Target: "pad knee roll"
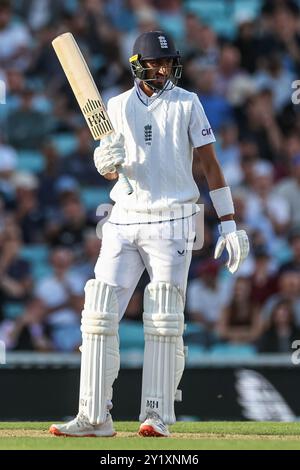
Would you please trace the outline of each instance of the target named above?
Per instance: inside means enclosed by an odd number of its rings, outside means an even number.
[[[175,422],[174,402],[177,390],[184,368],[184,349],[182,336],[184,328],[184,318],[183,314],[184,306],[182,295],[177,287],[170,284],[160,282],[158,283],[150,283],[145,290],[144,303],[144,322],[145,344],[141,409],[140,420],[144,421],[148,413],[153,411],[160,415],[160,416],[166,424],[171,424]]]

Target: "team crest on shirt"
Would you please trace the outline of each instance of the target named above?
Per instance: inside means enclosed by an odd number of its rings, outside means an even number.
[[[164,49],[168,48],[167,38],[166,40],[165,36],[159,36],[158,39],[160,43],[161,48]]]
[[[148,124],[144,127],[144,131],[145,143],[150,146],[152,142],[152,126]]]

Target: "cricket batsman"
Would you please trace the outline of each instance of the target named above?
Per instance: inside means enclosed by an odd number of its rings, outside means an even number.
[[[94,162],[99,173],[108,179],[118,179],[118,166],[122,165],[134,190],[130,195],[124,194],[117,181],[110,194],[115,204],[108,220],[103,227],[102,247],[95,269],[95,278],[87,282],[85,289],[85,304],[82,316],[82,348],[79,412],[75,419],[65,424],[53,424],[50,429],[51,434],[62,436],[114,436],[115,432],[110,411],[112,407],[112,388],[120,367],[118,326],[144,269],[148,271],[151,282],[145,289],[143,318],[145,342],[139,434],[143,436],[166,437],[170,435],[168,425],[175,423],[174,402],[180,398],[178,387],[184,368],[184,309],[187,279],[192,253],[190,242],[195,236],[191,223],[197,212],[196,203],[200,195],[192,174],[192,158],[200,159],[209,188],[212,202],[220,221],[220,235],[214,252],[217,259],[226,248],[228,255],[227,267],[233,274],[248,255],[249,245],[245,231],[237,229],[234,219],[234,208],[230,189],[227,185],[214,150],[215,137],[197,95],[176,86],[182,74],[181,57],[169,35],[157,30],[141,34],[136,40],[130,62],[134,80],[133,88],[111,99],[108,104],[108,113],[116,131],[115,138],[104,138],[94,154]]]

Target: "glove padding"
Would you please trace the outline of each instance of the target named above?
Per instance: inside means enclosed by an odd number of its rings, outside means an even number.
[[[116,167],[123,164],[125,160],[124,135],[120,134],[116,134],[112,140],[111,137],[106,138],[104,142],[101,146],[96,148],[94,152],[94,163],[97,170],[102,176],[108,173],[116,172]]]
[[[228,269],[232,274],[236,272],[241,264],[245,259],[248,255],[249,251],[249,242],[247,234],[244,230],[240,230],[232,232],[226,233],[222,233],[218,239],[215,250],[214,257],[216,259],[220,257],[225,247],[228,251],[229,257],[226,265]]]

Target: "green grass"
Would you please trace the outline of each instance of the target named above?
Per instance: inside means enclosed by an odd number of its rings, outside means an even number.
[[[0,423],[0,449],[43,449],[56,450],[83,449],[106,450],[193,450],[218,449],[300,449],[300,423],[267,423],[245,422],[190,422],[180,422],[171,427],[173,437],[165,439],[141,438],[135,435],[138,428],[138,423],[130,422],[115,422],[115,428],[119,434],[113,438],[59,438],[49,435],[47,431],[51,423],[19,422],[17,423]]]

